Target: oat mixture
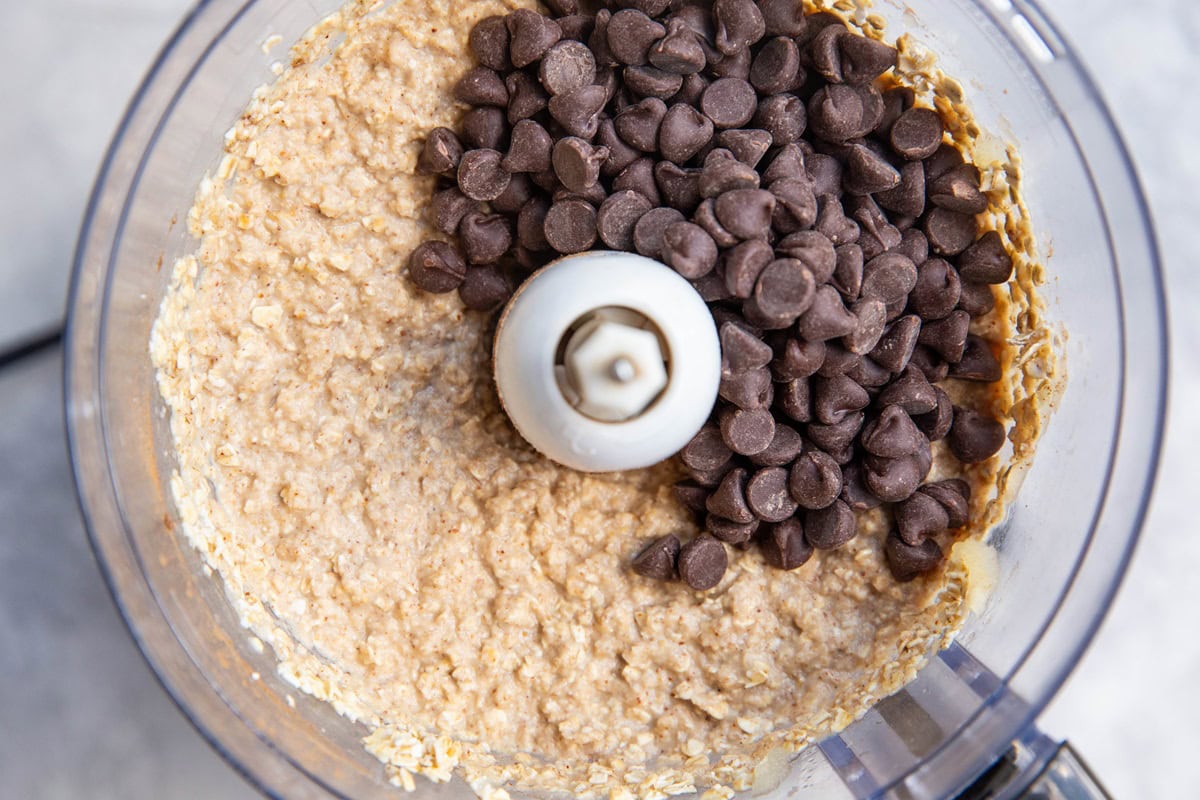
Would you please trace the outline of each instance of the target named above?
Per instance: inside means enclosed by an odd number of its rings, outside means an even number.
[[[696,533],[694,522],[671,494],[676,465],[614,475],[585,475],[538,457],[512,430],[497,403],[489,374],[487,317],[464,310],[457,296],[419,293],[398,269],[414,246],[436,234],[423,216],[433,181],[414,172],[421,141],[436,126],[453,124],[461,112],[449,90],[466,68],[465,35],[480,18],[533,4],[524,0],[413,0],[374,10],[359,2],[321,24],[293,50],[292,64],[274,85],[259,92],[232,132],[222,166],[202,185],[188,221],[200,247],[178,263],[153,336],[152,352],[179,456],[173,489],[186,534],[221,577],[249,627],[275,650],[283,676],[372,730],[365,742],[399,786],[412,787],[414,772],[439,781],[461,774],[481,796],[504,796],[503,786],[567,791],[578,797],[658,797],[704,789],[715,799],[752,784],[755,766],[771,751],[793,751],[848,724],[908,680],[961,625],[979,548],[955,548],[945,567],[931,577],[897,584],[884,564],[882,516],[862,516],[857,539],[791,573],[770,569],[758,555],[737,558],[716,590],[700,593],[630,575],[628,556],[659,535]],[[1031,289],[1039,275],[1019,212],[997,211],[992,222],[1016,249],[1017,277],[1002,295],[989,333],[1011,343],[1002,361],[1008,376],[991,399],[995,412],[1015,421],[1012,456],[970,469],[975,539],[999,518],[1015,466],[1029,456],[1050,381],[1050,348]],[[995,208],[1018,208],[1012,164],[988,172]],[[919,85],[929,64],[902,43],[902,62]],[[342,32],[346,37],[327,60],[329,43]]]

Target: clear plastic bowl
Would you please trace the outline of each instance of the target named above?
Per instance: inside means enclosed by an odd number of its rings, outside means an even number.
[[[1051,279],[1043,289],[1052,321],[1070,331],[1065,354],[1071,377],[1012,512],[996,536],[1001,572],[998,589],[983,612],[971,617],[955,646],[931,662],[915,683],[798,760],[774,796],[844,797],[951,797],[1009,751],[1019,772],[1040,767],[1051,755],[1030,724],[1070,673],[1112,599],[1134,546],[1151,490],[1162,432],[1166,375],[1164,309],[1157,254],[1145,203],[1124,147],[1092,83],[1060,36],[1034,5],[1006,0],[912,0],[879,4],[891,36],[909,30],[939,55],[941,68],[962,81],[981,125],[1018,145],[1026,171],[1025,195]],[[66,366],[67,412],[78,490],[98,558],[132,633],[169,692],[208,740],[256,785],[279,797],[394,797],[381,765],[359,746],[364,730],[277,678],[271,653],[254,650],[222,590],[178,532],[168,486],[173,457],[165,410],[158,396],[146,343],[175,259],[192,249],[183,221],[201,176],[216,166],[224,136],[256,87],[272,80],[271,60],[259,46],[272,33],[292,42],[341,0],[211,0],[190,13],[159,58],[124,119],[103,166],[81,234],[71,294]],[[468,797],[461,781],[439,786],[421,782],[415,797]]]

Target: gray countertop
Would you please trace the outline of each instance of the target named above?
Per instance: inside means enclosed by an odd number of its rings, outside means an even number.
[[[1200,274],[1195,244],[1196,187],[1200,185],[1200,110],[1194,79],[1200,64],[1200,6],[1188,0],[1046,0],[1047,11],[1061,22],[1095,75],[1130,145],[1151,199],[1166,262],[1174,348],[1172,410],[1162,476],[1142,542],[1125,585],[1093,646],[1041,722],[1051,734],[1071,738],[1118,797],[1130,800],[1194,796],[1200,777],[1199,738],[1193,720],[1200,717],[1200,638],[1195,635],[1200,583],[1193,575],[1200,560],[1200,544],[1189,499],[1200,475],[1193,449],[1200,443]],[[256,795],[200,738],[157,684],[119,620],[87,544],[71,485],[61,416],[60,359],[56,347],[47,347],[0,370],[0,559],[0,798],[236,798]],[[75,229],[108,137],[148,62],[190,4],[184,0],[43,0],[6,4],[7,42],[0,50],[0,162],[7,180],[0,194],[0,352],[59,327]]]

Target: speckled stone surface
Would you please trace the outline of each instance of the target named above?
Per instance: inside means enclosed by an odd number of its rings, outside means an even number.
[[[1200,272],[1196,268],[1194,188],[1200,184],[1200,110],[1194,85],[1200,62],[1200,6],[1186,0],[1048,0],[1046,11],[1062,25],[1095,75],[1130,145],[1150,197],[1165,257],[1174,338],[1172,412],[1161,480],[1140,549],[1116,604],[1093,646],[1041,722],[1050,734],[1070,738],[1120,799],[1193,797],[1200,776],[1195,719],[1200,717],[1200,639],[1194,633],[1200,600],[1200,542],[1190,502],[1200,471],[1191,450],[1200,440]],[[58,354],[53,350],[0,371],[0,570],[0,798],[252,798],[256,793],[213,753],[158,686],[122,625],[87,546],[70,481],[61,421]],[[109,136],[146,66],[190,3],[183,0],[44,0],[5,5],[6,45],[0,51],[0,162],[6,179],[0,190],[0,350],[59,323],[73,240],[89,187]]]

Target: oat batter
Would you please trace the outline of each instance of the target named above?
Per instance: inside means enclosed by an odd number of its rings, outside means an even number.
[[[477,19],[531,3],[514,0],[416,0],[367,14],[364,2],[327,21],[293,52],[293,66],[255,99],[233,131],[221,170],[203,185],[189,219],[200,249],[179,262],[151,343],[180,461],[173,488],[186,533],[221,576],[250,628],[275,649],[283,676],[372,728],[366,742],[399,785],[412,786],[412,772],[445,781],[455,768],[485,797],[502,784],[569,791],[577,796],[656,797],[709,787],[712,798],[749,785],[761,756],[780,747],[793,750],[848,723],[910,679],[964,617],[967,569],[958,557],[932,578],[897,584],[884,564],[882,520],[863,517],[857,539],[792,573],[769,569],[757,554],[736,558],[718,589],[703,593],[639,578],[627,571],[628,555],[659,535],[696,533],[690,517],[670,495],[675,466],[617,475],[585,475],[558,467],[537,455],[514,434],[496,401],[489,374],[487,317],[464,311],[456,297],[420,294],[398,268],[412,248],[434,233],[421,214],[433,183],[414,174],[419,144],[435,125],[452,125],[461,110],[448,99],[451,85],[466,70],[465,37]],[[1016,380],[997,401],[1002,413],[1026,396]],[[344,30],[347,37],[326,63],[321,57],[327,37]],[[993,471],[973,474],[976,487],[1003,482]],[[977,487],[980,508],[990,493]]]

